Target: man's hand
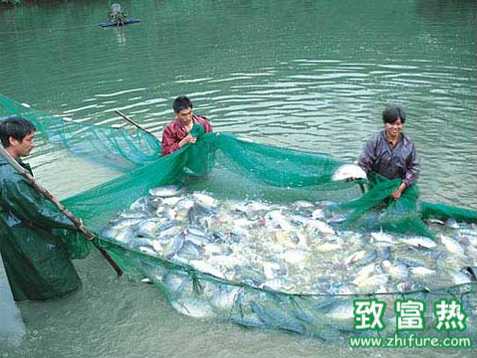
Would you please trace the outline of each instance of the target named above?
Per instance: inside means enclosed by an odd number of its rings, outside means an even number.
[[[185,144],[192,143],[192,144],[196,142],[197,138],[192,136],[189,133],[187,136],[182,139],[179,143],[179,147],[181,147],[185,145]]]
[[[406,187],[405,183],[401,183],[401,184],[398,189],[391,194],[391,196],[394,200],[398,200],[401,197],[402,193],[406,188]]]

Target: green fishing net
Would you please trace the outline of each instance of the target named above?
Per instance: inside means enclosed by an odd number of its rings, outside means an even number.
[[[261,200],[274,203],[291,203],[298,200],[327,202],[329,210],[344,217],[337,225],[342,230],[352,230],[364,232],[380,231],[433,238],[434,234],[425,221],[432,218],[442,220],[453,219],[470,223],[477,223],[477,211],[420,201],[417,184],[408,189],[399,201],[389,201],[389,195],[400,185],[399,181],[374,177],[369,181],[333,181],[332,176],[336,169],[345,163],[325,153],[299,151],[250,142],[226,133],[197,133],[197,144],[187,146],[165,157],[160,157],[160,142],[153,136],[142,131],[76,122],[34,110],[0,95],[0,116],[18,114],[32,121],[38,129],[38,134],[49,143],[102,166],[114,168],[123,174],[112,180],[64,200],[63,204],[84,221],[87,227],[99,235],[95,243],[105,248],[130,277],[139,279],[147,277],[160,288],[176,310],[192,316],[222,319],[253,327],[276,328],[326,339],[337,339],[344,332],[353,331],[353,320],[346,314],[340,314],[340,308],[347,312],[355,300],[361,298],[374,298],[388,303],[390,308],[395,299],[419,299],[430,307],[436,298],[459,298],[469,314],[468,325],[476,323],[475,309],[476,305],[475,283],[439,289],[364,295],[293,294],[254,287],[243,282],[232,282],[199,271],[185,264],[181,265],[159,257],[153,257],[102,237],[100,233],[114,216],[155,187],[172,184],[184,186],[191,191],[206,191],[216,198],[246,200]],[[383,334],[395,327],[389,309],[384,316],[386,327]],[[363,194],[362,185],[369,187]],[[426,319],[432,319],[428,311]]]

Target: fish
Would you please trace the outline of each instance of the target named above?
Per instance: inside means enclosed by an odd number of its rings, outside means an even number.
[[[140,211],[145,212],[149,210],[150,208],[150,202],[146,197],[142,197],[132,203],[129,209],[135,211]]]
[[[211,306],[221,311],[226,311],[224,312],[230,313],[234,307],[237,298],[241,289],[241,288],[233,286],[223,285],[219,285],[216,289],[210,301]]]
[[[386,233],[385,234],[382,230],[379,232],[375,232],[371,233],[371,236],[375,241],[387,243],[391,244],[395,242],[395,238],[392,236]]]
[[[207,208],[211,208],[215,207],[217,202],[216,201],[214,198],[207,194],[203,193],[194,193],[193,195],[193,199],[201,206]]]
[[[364,282],[375,272],[376,267],[377,266],[373,263],[370,264],[365,266],[360,269],[352,282],[354,285],[359,286]]]
[[[354,320],[355,315],[354,312],[353,304],[350,302],[345,302],[343,303],[338,303],[332,306],[330,310],[324,315],[328,318],[335,321],[350,321]]]
[[[265,277],[267,280],[271,280],[277,277],[280,272],[281,268],[280,264],[279,264],[275,262],[263,262],[263,269]]]
[[[188,275],[179,271],[169,271],[162,282],[163,285],[169,289],[171,293],[179,292],[183,291],[185,286],[191,285],[191,280]]]
[[[336,234],[335,230],[329,225],[326,223],[320,220],[314,220],[309,222],[306,226],[308,229],[312,230],[316,230],[321,233],[327,235],[332,235]]]
[[[139,249],[139,251],[148,255],[155,256],[156,253],[153,248],[152,248],[148,246],[140,246]]]
[[[147,211],[141,211],[128,211],[122,212],[119,216],[120,219],[131,219],[135,220],[144,219],[148,217],[149,215]]]
[[[300,249],[295,249],[291,250],[287,250],[284,255],[284,260],[288,263],[292,265],[297,265],[304,264],[307,256],[310,254],[305,251]]]
[[[135,226],[136,225],[148,219],[145,217],[141,217],[139,218],[119,218],[110,222],[110,228],[116,230],[120,230]]]
[[[107,239],[141,252],[214,277],[254,287],[289,293],[326,295],[383,293],[436,287],[439,282],[457,283],[466,282],[473,277],[466,268],[477,266],[477,227],[462,225],[450,235],[448,229],[435,241],[425,237],[390,234],[382,230],[370,233],[345,231],[338,224],[347,217],[335,209],[337,203],[321,201],[299,200],[287,205],[251,199],[241,200],[219,199],[204,191],[196,192],[175,188],[168,193],[154,191],[132,203],[130,207],[119,212],[101,233]],[[218,294],[215,286],[204,280],[200,290],[194,294],[191,281],[184,278],[180,291],[174,291],[172,299],[182,304],[189,294],[205,298],[206,312],[218,313],[220,304],[212,304],[211,300]],[[151,264],[144,263],[144,273],[155,283],[174,290],[181,280],[168,277],[167,268],[160,272]],[[234,294],[230,295],[221,306],[231,308]]]
[[[319,208],[318,208],[313,211],[311,216],[313,220],[314,219],[325,219],[326,215],[323,209]]]
[[[366,173],[362,168],[357,165],[353,164],[344,164],[336,169],[332,176],[332,180],[335,181],[351,180],[360,179],[367,179],[367,177]]]
[[[274,210],[269,212],[266,216],[267,222],[268,223],[270,224],[272,228],[281,228],[281,229],[289,231],[293,229],[293,227],[290,222],[281,212],[281,210]]]
[[[453,239],[448,237],[443,234],[440,234],[439,237],[442,243],[450,253],[461,256],[464,255],[464,250],[462,246],[456,241]]]
[[[431,219],[426,220],[430,223],[442,225],[445,225],[445,222],[441,220],[433,218],[429,218]]]
[[[472,282],[473,281],[471,276],[470,276],[469,272],[465,271],[451,271],[450,274],[454,284],[457,285],[467,284]]]
[[[173,185],[169,185],[167,186],[163,186],[155,188],[149,190],[149,194],[152,196],[161,197],[163,198],[172,197],[179,195],[182,191],[178,186]]]
[[[341,214],[336,214],[326,221],[330,224],[339,224],[344,222],[348,219],[347,218],[345,215]]]
[[[428,238],[424,237],[404,237],[406,238],[401,238],[399,241],[404,243],[410,246],[421,248],[432,249],[436,247],[437,245],[434,241]]]
[[[357,263],[361,266],[365,266],[371,264],[369,263],[374,263],[377,259],[378,258],[378,254],[376,249],[371,249],[371,250],[366,252],[366,255]]]
[[[130,227],[125,228],[125,229],[117,231],[109,230],[103,232],[104,236],[119,242],[126,243],[127,243],[133,240],[135,236],[135,232],[134,228]]]
[[[436,273],[436,272],[437,271],[426,268],[426,267],[419,266],[417,267],[412,267],[409,269],[411,273],[417,277],[423,277],[433,275]]]
[[[178,226],[172,226],[162,231],[160,231],[160,232],[157,236],[158,239],[161,240],[170,238],[178,236],[182,231],[182,229]]]
[[[362,259],[367,255],[367,251],[365,250],[361,250],[355,252],[346,258],[344,262],[346,266],[347,265],[350,265],[360,261]]]
[[[341,248],[342,246],[341,244],[335,243],[325,242],[325,243],[318,245],[316,249],[320,252],[328,252],[337,250]]]
[[[477,263],[477,248],[474,247],[470,245],[466,248],[465,252],[466,256],[467,256],[473,259],[475,263],[476,261]]]
[[[173,257],[182,247],[184,244],[184,237],[181,235],[176,235],[171,238],[167,241],[166,241],[165,245],[160,248],[163,248],[163,253],[164,257],[169,258]],[[155,248],[157,247],[153,246],[155,250]]]
[[[314,206],[311,202],[303,200],[300,200],[293,203],[293,205],[294,205],[298,208],[304,209],[309,208],[314,208]]]
[[[191,264],[194,262],[198,265],[198,263],[204,251],[204,250],[201,246],[194,243],[189,240],[179,240],[176,242],[174,242],[169,251],[169,255],[175,255],[177,256],[176,260],[180,261],[184,261]],[[205,267],[206,263],[205,264],[200,267]]]
[[[161,222],[156,219],[148,219],[137,224],[136,234],[137,236],[154,238],[157,232],[157,231],[160,227],[160,223]]]
[[[388,273],[390,277],[391,277],[397,280],[403,280],[409,277],[409,271],[407,268],[404,264],[392,264],[389,260],[385,260],[380,264],[383,268],[384,272]]]
[[[459,225],[456,220],[452,219],[448,219],[445,223],[446,226],[452,229],[459,229]]]
[[[180,197],[174,196],[170,196],[172,197],[166,197],[163,199],[162,200],[162,204],[164,204],[170,206],[175,206],[178,202],[182,200],[182,198]]]
[[[196,318],[208,318],[213,317],[216,315],[213,311],[212,308],[203,301],[195,298],[185,298],[187,299],[174,300],[170,301],[171,304],[179,313]]]

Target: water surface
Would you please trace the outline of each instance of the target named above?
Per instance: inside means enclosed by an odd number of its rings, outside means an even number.
[[[94,1],[50,2],[0,10],[0,92],[43,111],[60,114],[79,120],[116,126],[125,125],[113,112],[119,108],[159,136],[164,125],[172,119],[171,102],[177,95],[186,94],[193,99],[196,112],[209,116],[216,131],[231,131],[255,141],[299,149],[326,152],[345,160],[355,160],[367,138],[382,126],[380,116],[385,103],[400,102],[408,112],[406,131],[416,143],[422,166],[420,182],[422,196],[425,200],[477,208],[477,129],[476,125],[477,65],[476,61],[477,5],[475,1],[414,0],[316,1],[241,1],[146,0],[120,2],[130,15],[142,19],[143,23],[119,29],[102,29],[96,26],[108,12],[107,3]],[[354,351],[305,338],[273,331],[247,330],[228,323],[202,321],[179,315],[167,303],[156,288],[122,279],[118,281],[97,254],[76,263],[84,285],[81,291],[63,300],[43,303],[28,302],[19,304],[27,327],[27,337],[19,348],[8,349],[3,356],[54,357],[84,357],[205,356],[209,357],[266,356],[286,357],[293,356],[408,356],[408,351]],[[116,172],[68,159],[43,142],[30,160],[41,183],[63,198],[116,176]],[[466,356],[470,352],[420,350],[422,356]]]

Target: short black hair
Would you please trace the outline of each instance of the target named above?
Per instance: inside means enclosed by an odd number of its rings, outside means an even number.
[[[7,117],[3,118],[0,118],[0,138],[2,145],[6,148],[10,146],[9,138],[12,137],[17,140],[21,142],[26,136],[36,131],[36,127],[29,121],[19,116],[15,115]]]
[[[385,123],[391,123],[395,122],[398,118],[400,118],[402,123],[404,124],[406,120],[406,115],[404,110],[398,105],[388,105],[384,110],[382,116],[384,124]]]
[[[192,103],[188,97],[184,96],[180,96],[175,99],[172,106],[175,113],[177,113],[183,110],[188,108],[192,109],[193,107]]]

